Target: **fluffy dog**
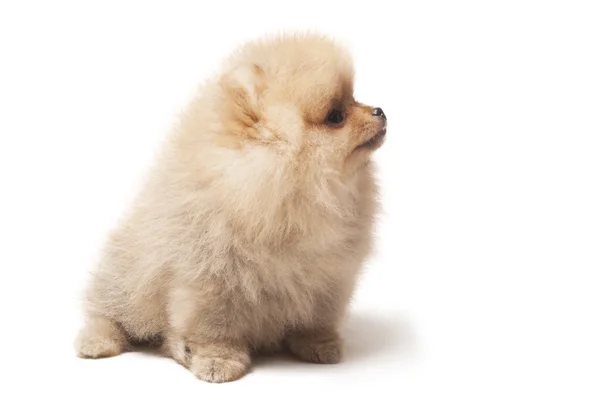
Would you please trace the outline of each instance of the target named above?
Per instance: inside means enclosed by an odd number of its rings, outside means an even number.
[[[180,117],[131,209],[110,236],[87,289],[85,305],[86,322],[77,339],[76,348],[80,357],[94,358],[118,355],[134,343],[160,341],[162,350],[204,381],[221,382],[239,379],[249,369],[252,354],[285,348],[301,360],[318,363],[339,363],[343,344],[337,331],[348,305],[361,267],[372,246],[373,221],[377,210],[377,192],[371,155],[383,142],[386,131],[386,118],[382,110],[356,102],[353,95],[353,68],[349,52],[332,40],[312,33],[265,38],[245,44],[227,59],[221,73],[204,83]]]

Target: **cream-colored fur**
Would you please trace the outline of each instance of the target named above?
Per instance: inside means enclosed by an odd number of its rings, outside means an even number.
[[[246,44],[228,59],[220,75],[203,84],[169,137],[135,204],[111,235],[88,288],[85,302],[86,322],[76,341],[79,356],[93,358],[118,355],[132,343],[161,341],[165,353],[190,369],[199,378],[213,383],[234,380],[246,373],[253,353],[278,349],[283,345],[302,360],[321,363],[339,362],[342,348],[338,330],[351,296],[360,269],[371,248],[372,227],[377,201],[370,155],[382,142],[386,119],[372,115],[371,108],[356,102],[353,97],[353,69],[348,53],[328,38],[309,34],[267,38]],[[336,107],[344,112],[344,121],[338,125],[325,121],[331,109]]]

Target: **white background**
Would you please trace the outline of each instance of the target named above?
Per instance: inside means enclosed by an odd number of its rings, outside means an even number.
[[[596,399],[600,398],[600,14],[597,1],[364,1],[220,2],[180,2],[2,1],[0,8],[0,339],[0,398],[220,398],[231,396],[323,397],[370,393],[369,398],[426,399],[533,399],[540,398]],[[378,232],[378,250],[367,267],[344,332],[348,342],[346,362],[336,366],[314,366],[287,360],[261,360],[243,380],[223,385],[206,384],[170,360],[134,353],[99,361],[76,359],[72,344],[82,319],[78,300],[105,236],[130,201],[161,139],[198,82],[214,70],[221,58],[243,41],[279,29],[312,28],[344,40],[354,52],[357,70],[356,95],[362,101],[383,107],[390,121],[386,145],[377,152],[385,211]]]

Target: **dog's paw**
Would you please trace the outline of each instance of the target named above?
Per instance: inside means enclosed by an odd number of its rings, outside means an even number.
[[[80,331],[75,342],[75,346],[78,356],[82,358],[99,358],[116,356],[123,352],[125,345],[125,337],[122,331],[110,321],[104,320],[97,320],[91,322]]]
[[[335,364],[341,362],[342,352],[342,342],[336,334],[331,337],[322,338],[318,337],[291,337],[288,341],[288,345],[289,349],[295,356],[304,361],[323,364]]]
[[[190,367],[191,372],[198,378],[204,381],[214,383],[219,383],[233,381],[242,377],[247,371],[250,363],[243,360],[212,357],[205,357],[195,356],[192,360]]]

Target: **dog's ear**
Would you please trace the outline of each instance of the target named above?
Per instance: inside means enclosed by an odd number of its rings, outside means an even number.
[[[227,96],[226,102],[228,107],[227,114],[228,122],[234,124],[236,130],[241,130],[246,135],[254,136],[258,132],[254,132],[256,124],[261,120],[262,116],[260,101],[261,94],[265,88],[265,72],[256,64],[251,64],[247,65],[241,65],[234,68],[222,78],[221,83],[225,96]]]

